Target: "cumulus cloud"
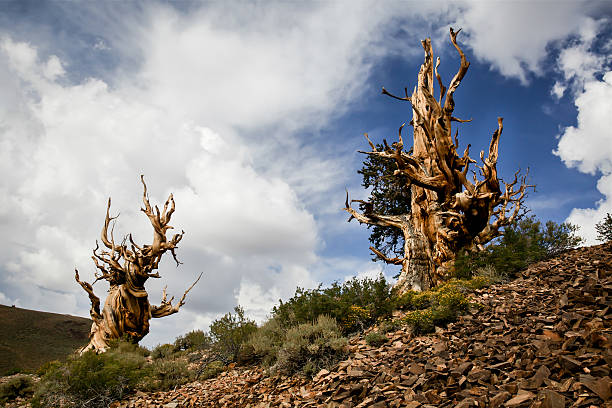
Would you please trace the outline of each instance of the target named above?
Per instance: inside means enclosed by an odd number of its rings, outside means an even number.
[[[555,7],[548,1],[519,2],[505,1],[470,1],[463,3],[454,24],[464,29],[468,39],[463,41],[469,46],[476,57],[487,62],[504,76],[516,78],[523,84],[528,84],[529,74],[541,75],[546,68],[543,63],[548,54],[548,47],[555,42],[584,31],[586,27],[592,28],[592,19],[585,15],[585,4],[581,2],[565,2],[562,7]]]
[[[599,176],[596,189],[605,197],[597,202],[595,208],[581,209],[573,209],[567,221],[581,226],[580,232],[587,240],[587,244],[594,244],[596,237],[594,225],[603,219],[607,212],[612,212],[612,130],[608,124],[612,115],[612,71],[607,71],[600,81],[593,77],[585,83],[583,90],[576,96],[575,103],[578,113],[576,126],[570,126],[564,129],[561,134],[555,154],[559,156],[568,167],[574,167],[583,172]]]
[[[112,195],[114,212],[121,211],[116,232],[134,232],[136,240],[149,240],[150,228],[139,212],[138,173],[146,173],[153,201],[161,202],[169,191],[174,190],[177,203],[176,226],[189,231],[181,250],[190,261],[179,275],[168,267],[174,293],[182,290],[200,268],[206,271],[208,280],[220,281],[225,285],[201,284],[190,294],[195,298],[218,298],[217,293],[225,293],[228,297],[212,307],[213,312],[231,308],[238,298],[248,303],[248,294],[260,296],[253,291],[244,293],[243,279],[257,283],[267,268],[273,263],[281,272],[278,279],[259,286],[274,294],[274,301],[298,280],[292,271],[301,268],[304,283],[312,284],[304,267],[313,261],[318,236],[312,215],[303,209],[291,187],[281,179],[264,177],[253,169],[247,150],[238,143],[232,144],[210,129],[178,120],[168,110],[108,87],[103,81],[91,79],[79,84],[64,86],[56,82],[61,64],[55,57],[41,62],[33,45],[5,40],[2,49],[13,79],[25,84],[22,110],[15,115],[6,114],[2,121],[5,126],[2,154],[4,172],[9,174],[11,168],[28,168],[23,172],[15,174],[12,185],[5,185],[5,199],[1,208],[3,219],[17,231],[14,235],[3,238],[13,250],[3,253],[6,283],[20,289],[22,302],[28,290],[35,292],[27,301],[29,307],[76,313],[87,309],[77,286],[71,283],[73,265],[91,271],[89,255],[102,220],[105,196]],[[43,288],[49,293],[37,297],[35,287]],[[227,262],[211,262],[210,257],[228,258]],[[19,142],[28,136],[34,140],[29,146]],[[27,122],[37,123],[35,129],[28,131]],[[234,279],[218,279],[219,273]],[[49,66],[57,68],[49,76]],[[196,252],[203,252],[198,263]],[[152,293],[159,287],[153,282]],[[208,270],[212,264],[219,269]]]
[[[254,6],[239,10],[211,4],[186,15],[168,6],[154,5],[144,10],[136,28],[120,34],[95,33],[94,49],[117,52],[119,61],[128,54],[140,57],[138,63],[116,71],[111,81],[69,71],[79,66],[57,56],[60,52],[6,36],[0,41],[0,80],[6,92],[0,97],[1,170],[12,177],[0,185],[0,219],[8,232],[2,236],[0,259],[2,293],[10,293],[10,298],[24,307],[83,315],[88,309],[88,299],[72,279],[75,265],[84,279],[91,278],[94,267],[89,257],[102,224],[107,197],[112,196],[112,214],[120,213],[114,234],[133,233],[136,242],[147,242],[151,237],[149,222],[139,211],[141,195],[138,174],[145,174],[152,202],[160,203],[173,191],[177,205],[172,225],[187,232],[177,253],[184,264],[177,270],[169,259],[161,262],[161,280],[150,280],[148,286],[153,304],[167,282],[169,293],[179,295],[202,270],[206,275],[190,294],[183,312],[168,319],[171,332],[155,321],[146,345],[164,341],[230,310],[237,303],[243,304],[249,314],[261,320],[279,298],[291,295],[296,285],[311,287],[316,284],[312,269],[319,261],[316,251],[323,244],[311,209],[334,184],[338,168],[329,158],[298,141],[294,133],[307,128],[315,132],[343,110],[349,101],[364,90],[359,87],[384,49],[377,48],[386,32],[380,25],[391,18],[392,11],[372,11],[362,3],[348,10],[335,3],[321,3],[312,7],[284,6],[269,10]],[[96,292],[103,298],[105,287],[97,283]],[[307,204],[304,196],[315,197]]]

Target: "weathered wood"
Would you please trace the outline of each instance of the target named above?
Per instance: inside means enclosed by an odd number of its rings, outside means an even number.
[[[186,290],[178,303],[172,305],[173,298],[167,300],[165,288],[160,306],[150,305],[144,284],[150,278],[160,278],[157,269],[162,256],[166,251],[170,251],[178,267],[180,263],[176,257],[175,251],[185,232],[174,234],[170,240],[166,237],[167,230],[174,228],[168,224],[175,209],[175,203],[171,193],[161,212],[157,206],[152,208],[147,195],[147,188],[142,175],[143,195],[144,208],[140,209],[148,216],[154,231],[153,241],[151,245],[138,246],[133,240],[131,234],[123,238],[120,244],[116,243],[113,235],[114,221],[117,217],[110,217],[111,200],[109,197],[104,225],[101,234],[102,250],[97,242],[92,257],[97,269],[95,283],[100,280],[108,280],[110,287],[102,310],[100,313],[100,300],[94,293],[92,284],[80,280],[78,272],[75,268],[75,279],[88,294],[92,305],[90,312],[93,321],[89,343],[81,349],[81,353],[90,350],[103,353],[108,347],[110,341],[125,337],[135,342],[140,341],[149,331],[149,321],[152,317],[157,318],[177,313],[184,302],[187,294],[199,280],[201,276]]]
[[[372,150],[363,153],[394,161],[397,166],[394,176],[403,175],[408,180],[407,185],[411,190],[411,213],[400,216],[388,216],[371,212],[362,214],[351,208],[347,198],[346,211],[361,223],[398,228],[402,230],[405,240],[405,255],[401,262],[402,268],[397,286],[400,293],[410,289],[418,290],[430,288],[449,278],[458,251],[482,249],[482,245],[502,234],[502,228],[521,216],[521,205],[530,186],[526,182],[527,174],[520,177],[517,171],[513,182],[505,183],[503,194],[496,168],[498,157],[499,140],[503,129],[503,119],[498,117],[498,126],[492,137],[487,157],[480,153],[482,166],[478,166],[480,179],[474,171],[473,182],[467,179],[470,164],[477,162],[469,157],[469,144],[461,157],[456,151],[459,146],[458,133],[453,136],[452,122],[464,123],[469,121],[454,117],[454,94],[468,70],[470,64],[456,40],[458,32],[450,28],[450,39],[460,56],[460,67],[446,90],[438,73],[439,57],[433,64],[433,52],[430,39],[422,41],[425,57],[417,78],[417,85],[410,97],[406,89],[405,97],[394,96],[383,87],[382,93],[399,100],[410,102],[413,113],[411,124],[414,128],[412,149],[406,153],[400,129],[398,141],[390,146],[385,141],[384,148],[379,149],[366,137]],[[389,259],[375,248],[374,253],[386,262],[398,264],[398,258]],[[434,75],[439,87],[439,98],[434,98]]]

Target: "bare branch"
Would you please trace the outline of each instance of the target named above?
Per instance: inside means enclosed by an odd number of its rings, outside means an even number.
[[[457,43],[456,38],[459,33],[461,29],[455,32],[451,26],[450,31],[450,35],[451,41],[459,54],[461,59],[461,63],[457,73],[453,78],[449,86],[445,101],[444,109],[449,116],[454,110],[454,93],[460,84],[461,81],[467,72],[470,65],[466,58],[464,53]]]
[[[187,295],[190,291],[198,282],[203,274],[202,272],[196,280],[183,294],[178,303],[172,306],[173,297],[169,300],[167,300],[166,287],[163,290],[162,294],[162,298],[160,306],[151,306],[150,310],[151,316],[155,318],[159,318],[174,314],[178,312],[180,308],[185,304],[185,300]]]
[[[391,264],[400,265],[407,259],[405,258],[400,258],[396,257],[394,258],[390,258],[384,255],[383,253],[372,246],[368,248],[381,259],[387,263]]]
[[[394,95],[390,93],[383,87],[382,86],[382,91],[381,93],[383,94],[391,97],[402,101],[406,101],[412,103],[412,102],[411,98],[407,95],[404,97],[399,97]]]
[[[90,315],[94,321],[98,321],[102,319],[102,316],[100,312],[100,299],[94,294],[92,285],[87,282],[80,280],[78,271],[75,267],[75,279],[80,286],[87,292],[91,303]]]
[[[467,123],[472,121],[472,119],[471,118],[466,120],[464,119],[460,119],[453,116],[451,116],[451,121],[453,121],[461,123]]]

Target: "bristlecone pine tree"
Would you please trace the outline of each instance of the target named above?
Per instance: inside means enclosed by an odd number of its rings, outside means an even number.
[[[417,85],[410,97],[406,88],[404,97],[395,96],[383,88],[381,93],[411,103],[413,115],[410,125],[414,127],[412,148],[406,152],[402,135],[403,124],[399,129],[399,140],[389,145],[385,140],[382,148],[377,148],[365,134],[372,151],[362,153],[393,161],[397,168],[394,172],[395,178],[402,176],[410,190],[410,212],[398,215],[379,214],[374,212],[372,203],[359,200],[361,212],[351,208],[347,194],[345,209],[350,215],[349,222],[354,218],[361,223],[383,227],[399,228],[404,235],[404,256],[391,258],[376,248],[369,247],[376,255],[387,263],[401,265],[401,271],[395,288],[400,294],[408,290],[425,290],[449,279],[458,251],[483,249],[483,245],[503,233],[502,227],[510,224],[522,214],[521,208],[528,186],[526,180],[527,174],[519,177],[519,170],[515,173],[513,181],[501,188],[496,169],[499,141],[502,130],[502,118],[498,118],[498,127],[493,134],[487,158],[482,150],[479,157],[484,165],[478,166],[480,177],[473,172],[473,182],[468,179],[469,164],[477,162],[469,157],[469,143],[461,157],[457,152],[459,145],[457,132],[453,137],[451,122],[468,122],[453,116],[454,104],[453,96],[470,65],[456,40],[458,32],[450,28],[450,38],[460,57],[461,63],[446,92],[438,71],[440,60],[433,61],[433,53],[430,38],[421,42],[426,56],[419,72]],[[434,76],[439,85],[439,98],[434,97]]]
[[[107,280],[110,286],[103,310],[100,313],[100,299],[94,294],[92,284],[80,280],[78,270],[75,269],[75,279],[88,294],[91,302],[90,314],[93,321],[89,343],[81,349],[81,353],[90,350],[103,353],[109,346],[109,342],[115,339],[125,338],[137,343],[149,332],[149,320],[175,314],[185,303],[185,298],[187,294],[199,280],[201,276],[186,290],[178,303],[172,305],[173,297],[168,301],[164,287],[160,306],[150,305],[144,285],[148,278],[161,278],[157,270],[162,255],[169,250],[176,263],[180,264],[176,257],[175,250],[184,233],[175,234],[169,241],[166,237],[166,231],[173,228],[169,225],[170,219],[175,210],[175,203],[171,193],[161,212],[157,206],[152,209],[147,196],[147,188],[142,175],[141,180],[144,188],[143,198],[144,208],[140,209],[146,214],[150,221],[154,231],[153,241],[151,245],[138,246],[133,240],[131,234],[125,236],[120,244],[116,243],[113,236],[114,221],[109,235],[109,224],[119,216],[111,217],[109,213],[112,200],[109,197],[105,220],[100,237],[105,248],[100,249],[97,241],[92,257],[97,269],[95,283],[100,280]]]

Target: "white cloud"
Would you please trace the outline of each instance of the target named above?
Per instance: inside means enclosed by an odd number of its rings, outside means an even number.
[[[170,294],[179,296],[201,270],[206,274],[189,295],[183,312],[155,323],[146,344],[167,341],[193,327],[194,321],[207,323],[239,303],[260,320],[280,298],[292,295],[296,285],[315,286],[312,269],[317,261],[316,249],[322,244],[311,210],[302,201],[303,195],[313,195],[312,203],[319,202],[337,181],[325,176],[337,174],[338,169],[329,157],[297,141],[294,132],[306,128],[316,131],[345,109],[350,100],[364,91],[360,88],[375,60],[387,50],[379,47],[386,32],[381,24],[391,19],[393,10],[372,11],[362,3],[349,10],[336,3],[321,3],[308,7],[286,5],[271,10],[255,7],[244,10],[211,4],[186,16],[159,4],[146,9],[139,27],[132,29],[121,47],[114,43],[121,35],[112,33],[107,48],[143,57],[131,70],[118,69],[111,83],[93,76],[72,84],[65,69],[76,66],[59,59],[59,49],[40,52],[35,45],[5,37],[0,46],[0,80],[7,91],[0,98],[0,123],[0,170],[13,176],[0,185],[0,218],[8,233],[0,236],[0,282],[23,307],[84,315],[89,309],[87,296],[74,281],[73,268],[78,266],[82,278],[90,280],[94,267],[89,258],[103,221],[107,196],[113,196],[111,213],[121,213],[114,232],[118,237],[132,231],[137,242],[147,242],[151,234],[147,219],[139,212],[141,192],[138,176],[145,173],[152,202],[161,203],[172,190],[177,205],[172,225],[187,232],[177,253],[184,264],[176,270],[171,260],[163,260],[160,270],[163,279],[149,281],[150,302],[157,303],[164,283]],[[95,292],[104,297],[104,284],[97,283]]]
[[[540,76],[544,71],[543,62],[548,53],[547,47],[555,41],[564,39],[574,34],[592,32],[593,24],[592,19],[584,15],[584,2],[565,2],[558,7],[547,1],[518,2],[508,1],[480,1],[476,0],[463,3],[454,25],[463,29],[468,36],[461,41],[469,46],[476,57],[489,63],[504,76],[517,78],[525,85],[528,81],[529,72]]]
[[[609,125],[612,114],[612,71],[608,71],[601,80],[593,78],[586,82],[583,89],[575,99],[575,104],[578,111],[577,125],[565,128],[561,134],[555,154],[559,156],[568,167],[576,167],[579,171],[600,176],[596,188],[605,197],[597,202],[595,208],[573,210],[567,220],[581,227],[580,233],[586,238],[588,244],[596,244],[596,233],[594,227],[596,223],[602,220],[607,212],[612,212],[612,130]]]
[[[6,40],[1,51],[10,65],[6,70],[16,83],[23,83],[21,110],[3,114],[3,172],[8,173],[18,168],[11,182],[3,185],[6,194],[0,208],[5,225],[16,234],[3,236],[3,247],[10,249],[1,255],[5,271],[4,282],[17,288],[26,307],[82,314],[88,310],[86,297],[73,280],[73,267],[78,266],[84,279],[93,268],[89,257],[102,222],[107,194],[113,197],[112,213],[121,212],[115,234],[134,232],[136,240],[146,242],[151,234],[146,219],[140,212],[138,174],[146,174],[152,201],[159,202],[173,189],[178,203],[173,225],[188,230],[178,255],[186,255],[185,267],[174,275],[170,265],[164,264],[163,277],[172,279],[171,292],[179,296],[201,268],[207,277],[191,293],[191,305],[198,305],[198,298],[226,296],[212,305],[215,312],[230,310],[237,300],[249,302],[249,297],[236,298],[244,275],[256,282],[269,265],[277,265],[282,271],[298,268],[309,284],[307,266],[313,261],[318,238],[312,215],[303,209],[291,187],[281,179],[264,176],[253,168],[247,146],[235,135],[225,138],[208,128],[184,121],[173,115],[175,106],[161,107],[122,89],[111,89],[101,80],[91,79],[76,85],[60,85],[56,80],[61,73],[57,69],[49,76],[48,62],[40,61],[35,48],[30,45]],[[295,273],[283,273],[273,282],[268,282],[272,292],[286,295],[296,280]],[[151,301],[156,302],[162,282],[151,282]],[[229,261],[214,264],[207,253]],[[221,287],[204,281],[221,281]],[[99,295],[104,296],[103,288],[98,288]],[[197,251],[203,253],[198,263]],[[27,123],[36,123],[32,130]]]

